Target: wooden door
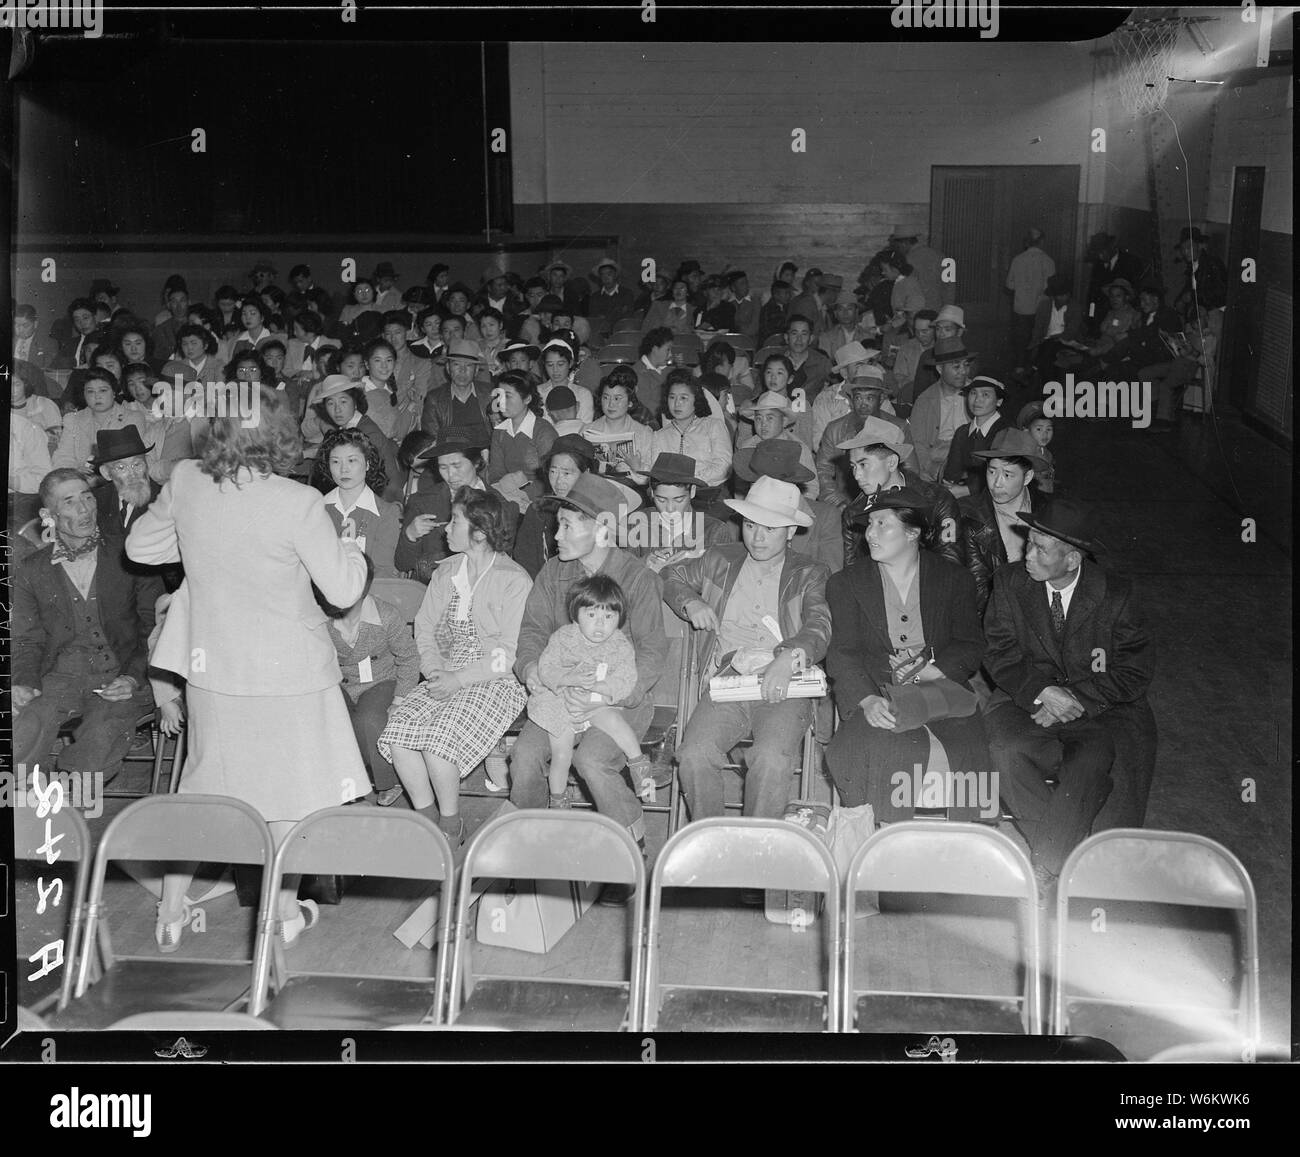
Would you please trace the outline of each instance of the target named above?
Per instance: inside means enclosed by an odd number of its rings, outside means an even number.
[[[956,303],[965,309],[968,324],[986,324],[1009,319],[1010,295],[1003,289],[1012,258],[1023,248],[1023,237],[1032,225],[1045,232],[1044,250],[1055,260],[1058,272],[1073,278],[1076,267],[1075,251],[1080,166],[1053,166],[933,166],[932,171],[930,230],[931,245],[956,261]]]

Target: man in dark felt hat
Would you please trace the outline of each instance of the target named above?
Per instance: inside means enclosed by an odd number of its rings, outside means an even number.
[[[1178,252],[1186,266],[1184,283],[1171,307],[1186,321],[1195,323],[1197,307],[1211,311],[1226,306],[1228,280],[1226,267],[1221,259],[1206,249],[1207,238],[1197,227],[1185,227],[1180,231]]]
[[[95,437],[97,445],[94,463],[98,471],[112,485],[98,487],[95,493],[98,525],[104,534],[117,537],[125,536],[131,526],[158,495],[162,487],[148,477],[145,454],[153,447],[144,445],[138,426],[130,425],[120,429],[100,430]]]
[[[665,452],[657,455],[648,473],[650,495],[654,509],[641,512],[640,521],[629,524],[627,550],[657,574],[668,565],[700,554],[708,547],[737,540],[733,525],[692,509],[697,492],[708,487],[695,475],[696,463],[690,456]]]
[[[939,379],[917,396],[909,420],[915,444],[919,475],[928,481],[939,481],[946,464],[952,441],[958,429],[969,423],[964,394],[966,384],[972,373],[974,355],[966,349],[961,338],[937,340],[931,353]]]
[[[444,531],[450,520],[452,496],[463,486],[486,491],[479,469],[484,460],[483,453],[489,445],[489,431],[483,426],[459,427],[448,425],[439,430],[436,443],[417,455],[417,463],[427,463],[426,469],[433,480],[432,486],[422,480],[419,490],[407,498],[404,509],[404,524],[395,553],[394,565],[399,572],[411,572],[418,581],[428,582],[435,564],[448,556]],[[512,503],[504,503],[508,540],[513,542],[519,516],[518,508]]]
[[[800,508],[801,498],[797,484],[759,475],[744,499],[725,500],[743,518],[741,543],[711,547],[698,557],[670,565],[664,573],[664,602],[695,629],[702,684],[705,689],[678,745],[679,777],[692,820],[724,815],[724,771],[732,746],[752,737],[754,742],[748,754],[743,810],[748,817],[779,818],[791,797],[791,770],[798,765],[802,738],[813,715],[814,701],[789,697],[790,683],[796,672],[824,660],[832,626],[825,596],[828,568],[789,548],[797,527],[809,525],[813,519]],[[713,702],[707,680],[721,669],[733,668],[740,674],[761,670],[761,700],[742,702]]]
[[[13,586],[12,687],[15,763],[51,770],[51,748],[60,726],[80,715],[73,742],[58,755],[58,769],[74,773],[103,774],[105,783],[117,774],[134,737],[135,721],[154,705],[147,676],[148,640],[155,621],[155,602],[165,592],[159,576],[125,570],[120,540],[100,534],[95,497],[79,471],[62,468],[51,471],[40,484],[41,518],[53,529],[53,541],[27,557],[16,573]]]
[[[1044,297],[1039,302],[1028,347],[1028,354],[1038,372],[1041,383],[1058,377],[1057,358],[1071,348],[1078,349],[1086,337],[1084,311],[1071,297],[1071,286],[1068,278],[1061,274],[1053,274],[1048,280]]]
[[[1094,558],[1100,548],[1089,509],[1079,504],[1058,500],[1019,518],[1030,529],[1023,563],[1008,564],[996,573],[984,624],[988,646],[984,664],[996,689],[984,711],[992,761],[999,778],[1001,796],[1027,840],[1041,889],[1049,892],[1071,850],[1095,829],[1142,826],[1154,767],[1157,732],[1147,694],[1155,669],[1154,643],[1138,607],[1130,581],[1100,568]],[[1051,776],[1059,781],[1054,789],[1045,782]]]
[[[1120,245],[1119,240],[1115,235],[1103,231],[1092,236],[1088,242],[1087,257],[1090,263],[1090,276],[1088,294],[1089,332],[1095,337],[1100,331],[1100,326],[1110,306],[1106,288],[1112,283],[1121,279],[1135,286],[1148,274],[1151,265]]]
[[[1020,519],[1020,514],[1033,514],[1034,504],[1029,484],[1051,469],[1037,441],[1027,429],[1005,427],[994,435],[989,448],[974,451],[972,457],[981,462],[985,473],[985,488],[961,500],[963,545],[967,566],[975,579],[978,610],[983,614],[990,596],[994,572],[1009,563],[1023,560],[1028,528]]]
[[[624,490],[598,475],[583,472],[564,497],[545,500],[558,506],[557,556],[547,560],[536,577],[526,603],[516,651],[515,675],[531,690],[538,687],[538,661],[553,632],[570,621],[567,606],[570,589],[576,580],[597,574],[606,575],[620,585],[625,599],[626,633],[636,651],[637,683],[626,700],[617,703],[636,736],[643,737],[654,715],[653,691],[663,673],[669,645],[664,629],[661,578],[616,543],[619,523],[627,518],[629,503]],[[582,734],[574,754],[573,768],[589,789],[598,811],[626,828],[645,853],[645,822],[641,804],[622,772],[629,761],[615,741],[595,727]],[[511,757],[511,802],[522,808],[545,807],[547,798],[546,772],[551,750],[547,732],[530,719],[523,727]],[[607,884],[598,901],[604,905],[625,904],[631,895],[631,886]],[[586,690],[568,687],[562,694],[575,703],[585,702]]]

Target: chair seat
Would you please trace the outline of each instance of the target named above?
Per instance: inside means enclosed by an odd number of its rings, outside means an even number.
[[[244,1012],[208,1012],[202,1011],[186,1012],[169,1009],[164,1011],[144,1013],[124,1018],[110,1026],[111,1031],[159,1031],[191,1033],[206,1031],[275,1031],[273,1024]]]
[[[49,1017],[52,1026],[61,1029],[104,1028],[128,1016],[153,1011],[226,1011],[246,1001],[251,981],[251,966],[248,962],[200,963],[141,960],[119,960],[82,998],[71,1001],[67,1008]]]
[[[365,1030],[417,1022],[432,1011],[436,997],[434,982],[430,980],[315,975],[290,977],[260,1014],[281,1029]]]
[[[983,1000],[971,998],[902,994],[862,995],[855,1000],[856,1029],[861,1032],[880,1033],[944,1033],[1023,1034],[1025,1030],[1018,1001],[1012,998]]]
[[[455,1022],[454,1028],[498,1028],[516,1031],[616,1031],[626,1026],[629,998],[627,987],[510,979],[485,979],[477,981]]]
[[[1200,1007],[1191,1008],[1170,1006],[1164,1009],[1149,1006],[1140,1008],[1113,1002],[1074,1001],[1066,999],[1066,1034],[1095,1037],[1111,1043],[1131,1061],[1144,1061],[1172,1047],[1191,1044],[1227,1043],[1239,1051],[1245,1038],[1234,1012]]]
[[[792,1032],[822,1032],[828,1029],[827,1000],[825,994],[744,991],[686,988],[676,988],[665,990],[654,1031],[730,1032],[735,1031]]]

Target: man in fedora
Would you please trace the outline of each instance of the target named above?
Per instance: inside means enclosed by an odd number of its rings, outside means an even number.
[[[1091,236],[1086,253],[1090,264],[1088,302],[1089,332],[1095,337],[1100,331],[1100,325],[1109,307],[1107,291],[1110,285],[1121,280],[1132,286],[1140,282],[1148,271],[1149,265],[1126,249],[1122,248],[1116,235],[1103,231]]]
[[[966,384],[970,377],[974,358],[959,338],[935,342],[932,356],[939,376],[937,381],[918,395],[909,418],[915,445],[919,475],[927,481],[937,481],[941,478],[952,442],[958,430],[969,422],[964,395]]]
[[[765,440],[737,451],[734,460],[734,477],[742,483],[753,484],[763,477],[797,485],[801,490],[800,509],[812,519],[812,526],[798,526],[790,548],[826,565],[832,574],[844,566],[844,552],[839,509],[811,495],[817,485],[814,471],[808,468],[804,454],[800,453],[801,441],[787,437]],[[737,495],[743,498],[746,487],[737,487]]]
[[[1144,623],[1130,581],[1100,568],[1094,559],[1099,548],[1090,510],[1073,502],[1057,501],[1019,519],[1030,528],[1023,564],[1011,564],[996,572],[984,624],[988,646],[984,665],[996,689],[984,711],[993,765],[999,777],[1001,796],[1027,840],[1041,889],[1050,892],[1070,851],[1096,827],[1141,826],[1154,768],[1157,726],[1146,696],[1156,667],[1153,640]]]
[[[969,423],[962,426],[955,433],[942,474],[942,481],[957,498],[981,492],[984,485],[984,466],[982,461],[973,457],[974,451],[986,449],[995,435],[1011,423],[999,410],[1007,392],[1002,382],[987,375],[977,375],[969,380],[964,391]]]
[[[492,386],[485,373],[481,373],[483,362],[481,350],[476,342],[461,339],[450,341],[445,352],[445,367],[449,384],[444,388],[431,388],[424,396],[419,428],[435,437],[444,427],[480,428],[489,433],[492,427],[490,414]],[[489,440],[485,434],[485,447]]]
[[[829,568],[789,549],[797,528],[813,521],[800,507],[800,493],[796,485],[760,475],[744,499],[727,499],[726,504],[742,516],[742,543],[711,547],[702,556],[672,565],[664,573],[664,602],[700,633],[696,647],[704,690],[677,750],[680,781],[693,820],[724,814],[724,772],[731,748],[751,736],[754,742],[748,753],[743,811],[749,817],[779,818],[791,796],[790,772],[798,765],[802,739],[813,713],[813,700],[789,698],[790,682],[797,672],[824,659],[832,628],[825,592]],[[765,653],[773,656],[762,672],[760,701],[714,703],[707,689],[707,680],[738,656],[756,658]]]
[[[933,355],[937,332],[937,312],[929,309],[921,309],[913,316],[910,335],[894,338],[897,344],[892,353],[886,352],[885,361],[889,364],[898,389],[899,404],[903,413],[909,414],[915,399],[936,381],[938,374]]]
[[[966,326],[963,309],[953,304],[948,304],[939,309],[933,321],[935,339],[950,339],[963,337]]]
[[[1071,349],[1078,349],[1086,336],[1084,311],[1078,303],[1073,301],[1070,282],[1063,274],[1053,274],[1048,280],[1044,296],[1038,304],[1028,345],[1028,355],[1039,376],[1040,382],[1044,383],[1057,377],[1057,358]]]
[[[850,503],[854,489],[849,484],[844,451],[841,446],[857,435],[868,418],[875,417],[898,426],[901,443],[910,447],[912,441],[909,422],[882,411],[883,400],[892,393],[886,372],[871,361],[865,361],[853,367],[852,376],[844,388],[850,399],[850,411],[827,424],[818,444],[815,466],[820,484],[819,493],[822,500],[834,507],[842,508]],[[913,470],[916,464],[914,452],[909,449],[902,463]],[[823,391],[819,403],[830,391]]]
[[[154,706],[147,674],[149,636],[154,626],[156,601],[165,591],[157,575],[127,571],[120,541],[100,534],[95,497],[79,471],[63,467],[49,472],[40,485],[41,519],[52,529],[53,541],[28,556],[15,574],[13,587],[12,690],[15,762],[50,770],[52,745],[61,725],[80,715],[72,743],[57,757],[61,771],[103,775],[106,782],[116,775],[133,739],[136,720]]]
[[[1005,426],[994,435],[988,448],[974,451],[972,456],[984,465],[985,487],[960,501],[965,562],[975,579],[978,608],[982,616],[990,597],[993,575],[1002,565],[1023,561],[1028,529],[1019,516],[1033,513],[1034,506],[1029,484],[1051,469],[1038,442],[1028,430]]]
[[[523,311],[520,301],[510,290],[506,272],[504,268],[497,263],[485,269],[482,276],[483,287],[475,302],[473,311],[476,318],[484,309],[491,308],[501,313],[504,319],[504,328],[507,333],[514,332]]]
[[[419,582],[428,582],[436,563],[447,557],[445,530],[450,521],[452,496],[462,487],[483,490],[488,489],[478,469],[489,442],[489,432],[482,426],[459,427],[443,426],[437,434],[437,441],[416,456],[415,462],[427,464],[428,481],[422,480],[419,489],[405,500],[402,532],[395,551],[394,566],[400,572],[411,572]],[[513,542],[519,518],[518,508],[512,503],[504,503],[507,540]]]
[[[656,457],[648,474],[653,510],[645,510],[643,521],[629,525],[627,550],[655,573],[660,573],[668,565],[700,554],[706,549],[715,545],[735,542],[736,534],[732,525],[692,509],[696,494],[708,486],[695,475],[696,463],[690,456],[662,451]]]
[[[100,430],[96,435],[96,451],[93,462],[100,475],[112,484],[96,488],[97,521],[101,532],[109,537],[124,537],[132,525],[159,494],[161,486],[148,477],[146,455],[153,447],[144,445],[138,426],[129,425],[119,429]]]
[[[960,529],[960,510],[955,498],[941,485],[927,481],[902,465],[913,449],[903,441],[903,434],[899,427],[877,416],[867,417],[856,436],[838,446],[839,450],[848,452],[850,468],[861,493],[842,509],[845,562],[848,566],[861,555],[863,539],[862,525],[881,496],[904,487],[922,497],[928,505],[925,513],[932,528],[934,552],[960,565],[964,565]]]
[[[599,284],[599,289],[591,296],[586,315],[591,325],[593,334],[602,339],[607,338],[615,324],[633,310],[635,293],[620,284],[621,269],[618,263],[610,258],[604,258],[593,267],[592,276]]]
[[[398,275],[391,261],[380,261],[376,266],[371,278],[375,284],[376,299],[372,308],[381,313],[402,308],[401,292],[396,287]]]
[[[616,581],[625,596],[626,632],[636,653],[637,683],[626,699],[617,703],[636,736],[643,737],[655,713],[652,693],[663,672],[668,646],[664,628],[661,579],[631,554],[615,545],[620,523],[625,522],[629,503],[617,486],[589,471],[580,475],[564,498],[549,497],[540,501],[558,507],[557,556],[547,560],[535,579],[526,604],[518,640],[515,674],[531,690],[539,688],[538,661],[553,632],[570,622],[567,606],[570,588],[576,580],[600,573]],[[645,852],[644,814],[640,802],[622,773],[628,759],[615,741],[595,727],[581,735],[572,765],[591,793],[598,811],[625,827]],[[551,751],[548,733],[530,719],[525,723],[511,756],[511,802],[522,808],[545,808],[547,800],[546,770]],[[606,885],[599,900],[603,904],[627,903],[631,886]],[[562,694],[577,705],[590,698],[585,688],[567,688]]]
[[[792,411],[790,398],[775,391],[765,391],[752,404],[740,409],[740,417],[753,425],[752,433],[739,435],[736,444],[737,455],[746,448],[751,449],[760,442],[772,439],[787,440],[797,445],[797,459],[808,472],[809,478],[803,492],[807,497],[815,499],[818,495],[818,485],[811,448],[793,432],[798,416]]]
[[[819,393],[812,406],[813,419],[812,424],[813,447],[820,447],[823,434],[831,422],[850,413],[852,408],[849,396],[848,384],[858,367],[873,361],[879,357],[879,350],[866,348],[861,341],[851,341],[840,347],[834,355],[832,375],[828,385]]]
[[[1179,234],[1178,252],[1186,266],[1184,283],[1171,307],[1187,322],[1195,325],[1198,307],[1209,311],[1226,306],[1228,281],[1226,267],[1221,259],[1206,249],[1207,237],[1197,227],[1183,227]]]

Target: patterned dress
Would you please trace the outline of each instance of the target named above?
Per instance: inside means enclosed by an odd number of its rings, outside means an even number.
[[[426,751],[457,766],[464,779],[492,750],[524,708],[528,693],[509,671],[503,678],[473,684],[445,700],[436,700],[428,693],[429,683],[423,683],[397,703],[377,744],[381,755],[390,762],[392,747]],[[460,670],[484,655],[468,604],[462,617],[462,594],[456,590],[436,630],[436,645],[449,670]]]

